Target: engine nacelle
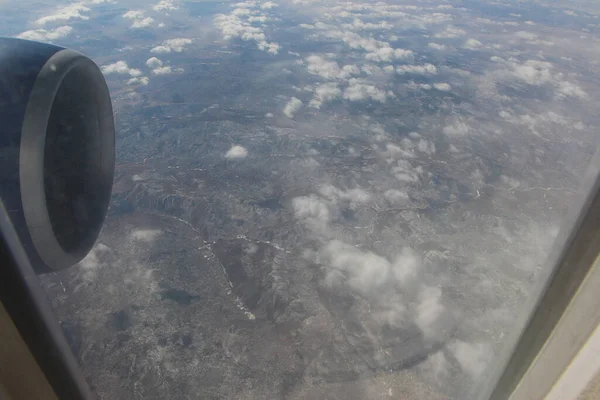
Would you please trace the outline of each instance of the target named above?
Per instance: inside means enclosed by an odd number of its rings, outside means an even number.
[[[24,40],[2,38],[0,42],[0,195],[36,273],[57,271],[74,265],[86,256],[97,239],[109,205],[115,166],[115,133],[111,100],[104,77],[95,63],[85,56],[74,51],[52,45]]]

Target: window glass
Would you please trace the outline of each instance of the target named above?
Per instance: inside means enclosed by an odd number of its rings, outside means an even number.
[[[58,44],[90,56],[102,69],[111,93],[115,115],[117,163],[110,209],[99,239],[90,254],[75,267],[40,278],[78,362],[94,391],[105,399],[265,399],[468,399],[513,330],[540,275],[564,214],[574,198],[596,148],[600,86],[598,79],[600,10],[594,1],[507,1],[248,1],[242,2],[163,0],[156,2],[94,0],[75,3],[0,2],[0,34]]]

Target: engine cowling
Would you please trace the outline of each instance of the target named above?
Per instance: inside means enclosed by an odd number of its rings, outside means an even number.
[[[99,234],[109,205],[115,166],[115,132],[111,99],[104,77],[95,63],[82,54],[57,46],[19,39],[0,39],[0,195],[36,273],[53,272],[72,266],[84,258],[93,246]]]

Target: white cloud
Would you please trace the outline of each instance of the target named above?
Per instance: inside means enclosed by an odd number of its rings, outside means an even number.
[[[462,30],[464,29],[457,28],[453,26],[447,26],[444,30],[436,34],[434,37],[439,38],[455,38],[459,36],[463,36],[466,35],[466,31]]]
[[[279,5],[271,1],[268,1],[264,3],[259,6],[263,9],[271,9],[275,7],[279,7],[277,6]]]
[[[134,28],[144,28],[150,26],[154,21],[154,19],[150,17],[146,17],[141,19],[135,20],[134,21],[131,27]]]
[[[274,3],[271,1],[267,1],[263,3],[259,6],[264,10],[269,10],[272,8],[279,7],[279,4],[275,3]]]
[[[443,51],[447,49],[447,46],[445,45],[434,43],[430,43],[429,42],[428,47],[435,50]]]
[[[192,39],[184,38],[176,38],[172,39],[169,39],[162,42],[162,44],[151,49],[151,52],[160,54],[160,53],[181,52],[185,50],[185,46],[192,43]]]
[[[315,89],[313,99],[310,101],[309,106],[315,108],[319,108],[324,103],[332,100],[341,96],[342,92],[338,85],[334,83],[328,83],[317,86]]]
[[[443,133],[450,136],[463,136],[469,133],[470,131],[470,127],[465,123],[459,120],[455,120],[452,124],[448,125],[443,128]]]
[[[271,19],[264,15],[260,15],[258,16],[252,16],[248,17],[248,22],[257,22],[262,23],[266,22]]]
[[[550,85],[556,90],[556,96],[559,100],[565,97],[575,97],[583,99],[589,99],[588,94],[578,85],[564,80],[564,74],[561,72],[553,74],[554,65],[546,61],[532,60],[527,60],[522,63],[518,63],[512,60],[505,60],[499,57],[492,57],[492,60],[501,65],[506,69],[500,73],[501,79],[514,78],[529,85],[536,86]]]
[[[130,235],[130,236],[133,240],[146,242],[150,242],[155,240],[162,232],[160,229],[137,229],[133,231],[132,231]]]
[[[430,90],[432,89],[432,85],[428,84],[422,84],[416,83],[413,81],[410,82],[406,84],[406,86],[408,89],[415,90],[419,89],[424,90]]]
[[[476,39],[470,38],[464,43],[463,47],[467,49],[475,50],[480,48],[482,45],[482,43]]]
[[[354,65],[346,65],[341,68],[339,66],[335,61],[329,61],[318,55],[312,55],[306,58],[308,72],[314,74],[318,75],[326,79],[346,79],[351,77],[351,76],[360,74],[360,69]]]
[[[394,49],[390,47],[381,47],[365,55],[366,59],[371,61],[386,62],[390,62],[394,59],[405,59],[413,57],[413,53],[411,50],[399,49],[401,48]]]
[[[234,145],[229,149],[225,155],[225,158],[230,159],[243,159],[247,157],[248,153],[247,149],[243,147],[238,145]]]
[[[437,68],[432,64],[428,63],[424,65],[401,65],[396,67],[396,72],[401,75],[406,73],[423,75],[430,74],[437,74]]]
[[[232,11],[232,15],[237,16],[243,16],[251,14],[251,12],[249,9],[245,8],[237,8]]]
[[[409,161],[402,159],[397,161],[397,165],[391,169],[391,172],[398,181],[405,183],[416,183],[419,179],[419,174],[423,173],[421,167],[414,168]],[[396,146],[392,145],[387,146],[388,151],[394,151],[398,155],[402,156],[407,154],[407,151],[401,149]]]
[[[558,93],[557,97],[561,98],[566,96],[573,97],[577,97],[583,99],[590,98],[587,94],[582,88],[575,84],[566,81],[562,81],[558,83],[557,91]]]
[[[130,19],[139,19],[144,17],[144,12],[141,10],[131,10],[123,14],[123,18]]]
[[[447,346],[459,363],[462,369],[473,378],[478,378],[486,367],[492,356],[492,352],[489,346],[481,343],[471,344],[458,340]]]
[[[146,61],[146,65],[151,68],[154,75],[163,75],[170,74],[174,72],[183,72],[184,70],[180,68],[173,68],[168,65],[164,65],[163,61],[155,57],[151,57]]]
[[[417,146],[418,150],[429,155],[435,154],[436,151],[435,144],[424,139],[420,139]]]
[[[446,92],[451,91],[452,87],[447,83],[434,83],[433,86],[436,89],[440,91],[444,91]]]
[[[141,10],[131,10],[123,14],[123,18],[129,19],[133,20],[131,28],[144,28],[150,26],[154,22],[153,18],[144,16],[144,12]]]
[[[142,76],[140,77],[135,77],[131,78],[126,82],[128,86],[129,85],[142,85],[144,86],[148,85],[149,81],[148,77]]]
[[[309,196],[305,196],[297,197],[292,200],[292,206],[295,218],[306,222],[313,227],[323,229],[325,228],[331,217],[328,206],[324,201],[313,195]]]
[[[378,23],[364,22],[358,18],[354,18],[352,24],[344,24],[343,27],[347,29],[360,30],[360,31],[377,30],[377,31],[382,30],[386,30],[394,27],[386,21],[382,21]]]
[[[384,193],[384,197],[389,204],[391,205],[395,205],[404,204],[408,202],[409,198],[408,194],[405,192],[393,189],[390,189],[385,192]]]
[[[391,272],[389,261],[382,257],[372,252],[364,252],[352,246],[337,240],[333,240],[321,249],[321,256],[323,260],[329,268],[325,279],[325,283],[330,286],[335,286],[341,284],[345,275],[347,279],[347,283],[351,288],[364,294],[372,294],[387,282]]]
[[[352,101],[360,101],[368,99],[384,103],[388,97],[394,97],[393,93],[380,89],[373,85],[366,83],[359,79],[355,78],[351,78],[349,81],[349,85],[344,91],[343,98]]]
[[[173,70],[171,66],[161,66],[152,69],[152,74],[157,75],[165,75],[170,74],[174,71]]]
[[[176,10],[180,7],[174,3],[176,2],[172,0],[161,0],[161,1],[153,6],[153,10],[158,11],[169,11]]]
[[[39,41],[52,41],[67,36],[73,32],[73,28],[69,26],[62,26],[57,28],[48,30],[44,29],[39,29],[26,31],[21,33],[16,37],[23,39]]]
[[[101,243],[97,243],[94,247],[87,255],[85,258],[78,263],[78,267],[82,268],[83,274],[83,280],[88,281],[92,281],[98,274],[100,268],[107,264],[105,258],[111,252],[110,248],[105,245]]]
[[[370,202],[372,197],[369,193],[364,190],[359,188],[355,188],[347,190],[343,190],[339,189],[332,185],[327,184],[320,187],[319,192],[322,196],[334,202],[349,202],[352,207],[355,207],[359,204],[364,204]]]
[[[385,258],[370,251],[363,251],[339,240],[333,240],[324,245],[320,252],[321,259],[326,269],[325,284],[329,286],[337,286],[345,282],[353,289],[365,295],[380,297],[385,291],[385,287],[391,284],[397,284],[403,289],[412,284],[421,266],[420,260],[410,248],[403,248],[392,263]],[[432,323],[435,311],[430,308],[421,311],[423,323]],[[397,298],[396,303],[400,303],[401,299]],[[427,303],[424,308],[428,307]]]
[[[141,70],[132,68],[129,68],[128,64],[124,61],[118,61],[111,64],[105,65],[101,67],[102,72],[106,75],[115,73],[118,74],[127,74],[133,77],[138,77],[142,75]]]
[[[530,32],[523,31],[519,31],[515,33],[515,37],[516,36],[523,39],[529,40],[533,40],[537,39],[537,35],[534,34]]]
[[[512,72],[513,76],[523,81],[528,84],[537,86],[545,84],[554,80],[551,72],[552,66],[550,63],[536,60],[528,60],[523,64],[518,64],[514,63]]]
[[[43,17],[39,18],[35,23],[39,25],[44,25],[49,22],[63,21],[67,21],[73,19],[87,20],[90,18],[82,13],[86,12],[91,10],[84,3],[80,2],[78,3],[73,3],[62,7],[55,10],[53,14]]]
[[[237,8],[229,15],[219,14],[215,16],[214,21],[215,25],[221,30],[224,40],[229,40],[235,38],[239,38],[245,41],[252,41],[256,42],[258,48],[271,54],[278,54],[280,47],[277,43],[267,41],[265,33],[261,28],[253,26],[247,20],[251,11],[246,8]],[[246,18],[246,21],[245,21],[241,18]]]
[[[302,108],[303,104],[303,102],[299,99],[295,97],[292,97],[285,106],[283,110],[283,113],[289,118],[293,118],[295,113]]]
[[[370,37],[366,38],[361,36],[354,32],[344,32],[335,30],[325,31],[325,33],[328,37],[341,40],[353,49],[362,49],[368,52],[365,56],[365,58],[370,61],[389,62],[395,59],[401,59],[412,58],[413,54],[412,50],[398,49],[392,48],[388,42],[380,41]]]
[[[163,65],[163,62],[159,59],[155,57],[151,57],[146,61],[146,65],[151,68],[154,68],[159,67]]]
[[[422,330],[426,337],[432,337],[437,335],[437,329],[435,329],[436,323],[444,311],[444,307],[441,302],[442,292],[440,288],[423,286],[418,296],[419,303],[417,307],[417,314],[415,320],[418,327]]]

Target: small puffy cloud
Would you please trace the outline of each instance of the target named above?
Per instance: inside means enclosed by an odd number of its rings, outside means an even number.
[[[380,89],[373,85],[364,82],[359,79],[353,78],[349,80],[349,86],[344,90],[343,97],[344,99],[352,101],[360,101],[364,100],[369,99],[383,103],[385,103],[388,97],[394,97],[393,93]]]
[[[385,192],[384,193],[384,197],[387,202],[391,205],[395,205],[404,204],[408,202],[409,200],[409,196],[405,192],[393,189],[390,189]]]
[[[225,158],[230,159],[243,159],[247,157],[248,153],[247,149],[239,145],[234,145],[229,149],[225,155]]]
[[[562,81],[558,83],[557,89],[557,97],[561,98],[566,96],[571,97],[577,97],[583,99],[590,98],[587,94],[582,88],[575,84],[566,81]]]
[[[257,16],[252,16],[248,17],[248,22],[254,22],[263,23],[268,21],[270,19],[266,16],[264,15],[261,15]]]
[[[466,35],[466,31],[462,29],[452,26],[447,26],[444,30],[436,34],[434,37],[439,38],[455,38],[459,36],[463,36]]]
[[[161,1],[153,6],[152,5],[153,10],[158,11],[169,11],[176,10],[180,7],[174,3],[176,2],[172,0],[161,0]]]
[[[151,57],[146,61],[146,65],[151,68],[154,68],[159,67],[163,65],[163,62],[159,59],[156,57]]]
[[[551,72],[552,66],[550,63],[536,60],[528,60],[522,64],[514,64],[512,71],[513,76],[530,85],[539,86],[552,81],[553,77]]]
[[[142,75],[141,70],[132,68],[131,69],[125,61],[118,61],[111,64],[105,65],[101,67],[101,71],[106,75],[111,74],[127,74],[133,77],[138,77]]]
[[[130,19],[139,19],[144,17],[144,12],[141,10],[131,10],[123,14],[123,18]]]
[[[142,76],[140,77],[135,77],[131,78],[126,82],[128,86],[129,85],[140,85],[144,86],[148,85],[149,81],[148,77]]]
[[[275,7],[279,7],[277,6],[279,5],[271,1],[267,1],[267,2],[262,3],[260,7],[263,9],[271,9]]]
[[[79,262],[78,267],[82,268],[83,274],[83,279],[86,281],[92,281],[96,277],[100,270],[106,263],[106,259],[111,251],[109,247],[101,243],[97,243],[94,247],[87,255],[84,259]]]
[[[451,91],[452,88],[450,84],[446,83],[434,83],[433,86],[436,89],[440,91],[448,92]]]
[[[482,48],[482,43],[476,39],[470,38],[464,43],[463,47],[467,49],[474,50],[479,49],[481,46]]]
[[[306,58],[307,65],[307,69],[309,73],[318,75],[326,79],[347,79],[354,75],[360,74],[360,69],[354,65],[346,65],[340,68],[340,66],[334,61],[330,61],[318,55],[312,55]]]
[[[345,202],[350,203],[351,207],[355,207],[359,204],[369,203],[372,197],[369,193],[364,190],[359,188],[355,188],[347,190],[343,190],[339,189],[332,185],[323,185],[319,190],[319,193],[324,197],[335,202]]]
[[[215,16],[214,21],[215,25],[221,30],[224,40],[229,40],[235,38],[239,38],[245,41],[254,41],[259,49],[267,52],[271,54],[278,54],[280,47],[277,43],[267,41],[265,33],[261,28],[252,26],[248,19],[251,11],[246,8],[236,8],[230,15],[220,14]]]
[[[171,66],[160,66],[162,67],[157,67],[153,69],[152,70],[152,74],[157,75],[165,75],[170,74],[174,71],[173,70]]]
[[[319,108],[324,103],[340,97],[342,92],[336,83],[328,83],[317,86],[314,91],[314,98],[310,101],[309,106],[315,108]]]
[[[292,207],[295,218],[305,222],[317,229],[324,229],[331,218],[329,209],[326,203],[321,199],[316,196],[313,195],[309,196],[305,196],[297,197],[292,200]]]
[[[418,167],[414,168],[409,161],[401,159],[397,161],[397,165],[392,168],[391,172],[398,181],[408,184],[409,183],[415,183],[419,181],[419,175],[423,172],[422,167]],[[401,149],[396,146],[388,144],[387,148],[388,152],[393,152],[400,156],[405,156],[408,152]]]
[[[450,136],[463,136],[469,133],[471,129],[470,128],[467,124],[459,120],[455,120],[452,124],[448,125],[443,128],[443,133]]]
[[[444,307],[441,301],[442,292],[440,288],[423,286],[418,296],[419,303],[417,307],[417,314],[415,320],[416,323],[426,337],[431,337],[436,336],[437,331],[436,327],[436,323],[444,311]]]
[[[354,18],[352,24],[344,24],[344,28],[355,30],[363,31],[374,30],[384,30],[391,29],[393,26],[386,21],[382,21],[378,23],[364,22],[358,18]]]
[[[237,16],[243,16],[251,14],[251,12],[249,9],[245,8],[237,8],[232,11],[232,15]]]
[[[404,74],[415,74],[422,75],[433,74],[437,74],[437,68],[432,64],[428,63],[424,65],[401,65],[396,67],[396,73],[403,75]]]
[[[321,249],[320,254],[323,263],[326,267],[326,276],[323,282],[329,286],[337,286],[345,282],[353,289],[365,295],[378,297],[391,285],[398,285],[402,287],[408,287],[414,280],[421,265],[420,260],[410,248],[403,248],[393,263],[381,256],[370,251],[363,251],[339,240],[332,240]],[[434,315],[423,316],[424,323],[429,323]],[[402,299],[397,299],[398,304]],[[422,314],[426,314],[426,309]]]
[[[295,97],[292,97],[285,106],[283,110],[283,113],[289,118],[293,118],[296,112],[300,110],[303,106],[303,102],[299,99]]]
[[[432,89],[432,85],[428,84],[422,84],[416,83],[413,81],[410,82],[406,84],[406,86],[408,89],[415,90],[421,89],[422,90],[430,90]]]
[[[471,344],[458,340],[447,346],[460,365],[463,370],[471,376],[471,378],[475,378],[479,377],[486,367],[493,355],[491,349],[487,344],[480,343]]]
[[[44,29],[39,29],[26,31],[21,33],[16,37],[23,39],[39,41],[52,41],[67,36],[73,32],[73,28],[69,26],[62,26],[57,28],[48,30]]]
[[[136,229],[131,232],[130,236],[133,240],[137,241],[148,242],[154,241],[162,232],[160,229]]]
[[[367,60],[381,62],[390,62],[395,59],[404,59],[413,57],[413,52],[410,50],[399,49],[394,49],[390,47],[382,47],[377,49],[372,52],[366,54],[365,57]]]
[[[336,286],[340,284],[344,281],[344,276],[346,276],[348,285],[353,289],[367,295],[374,293],[387,282],[390,275],[390,264],[388,260],[372,252],[364,252],[352,246],[337,240],[329,242],[322,250],[320,255],[329,269],[325,278],[325,283],[330,286]]]
[[[123,18],[129,19],[133,21],[131,28],[144,28],[152,25],[154,19],[150,17],[145,17],[143,11],[139,10],[131,10],[123,14]]]
[[[87,20],[90,18],[82,13],[90,11],[90,8],[86,6],[82,1],[78,3],[73,3],[62,7],[55,10],[53,14],[39,18],[34,22],[38,25],[44,25],[49,22],[66,21],[73,19]]]
[[[123,18],[132,20],[132,24],[131,27],[135,29],[140,28],[145,28],[151,26],[155,20],[153,18],[144,16],[144,12],[140,10],[131,10],[123,14]]]
[[[530,32],[523,31],[519,31],[515,33],[515,37],[516,36],[523,39],[529,40],[533,40],[537,39],[537,35],[534,34]]]
[[[170,74],[174,72],[183,72],[183,69],[179,68],[173,68],[168,65],[164,65],[163,61],[155,57],[151,57],[146,61],[146,65],[152,69],[152,74],[157,75],[163,75]]]
[[[425,153],[429,155],[435,154],[436,150],[435,144],[424,139],[420,139],[418,143],[417,147],[420,152]]]
[[[428,43],[428,47],[435,50],[442,51],[446,50],[447,48],[447,46],[445,45],[435,43],[431,42],[433,43]]]
[[[180,52],[184,52],[185,46],[192,43],[192,39],[186,38],[175,38],[173,39],[169,39],[162,42],[162,44],[151,49],[151,52],[161,54],[161,53]]]
[[[154,21],[154,19],[150,17],[145,17],[145,18],[134,20],[134,22],[132,24],[132,28],[144,28],[150,26]]]

